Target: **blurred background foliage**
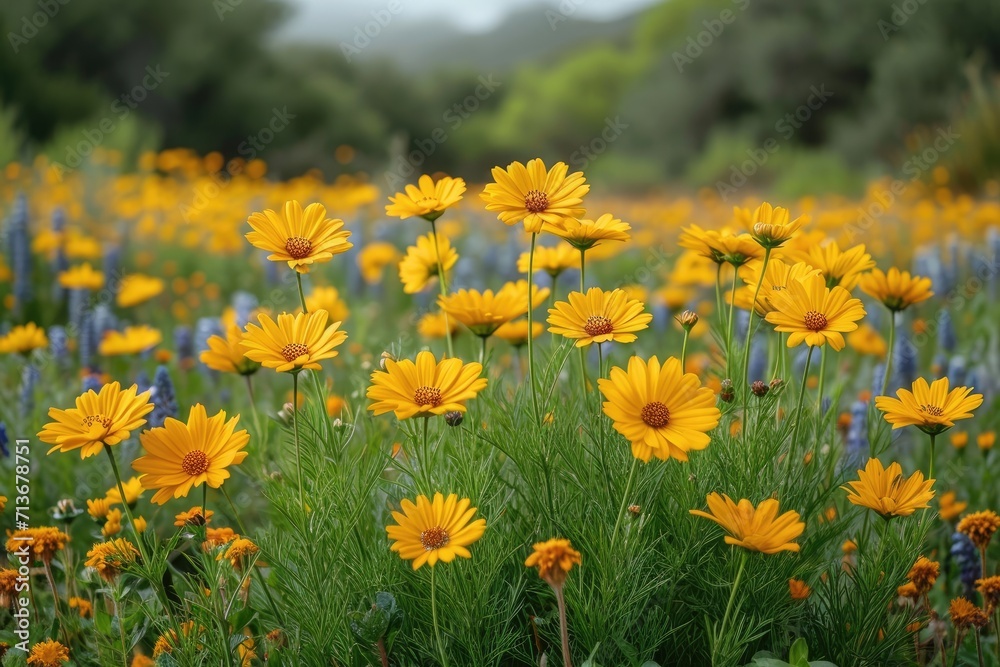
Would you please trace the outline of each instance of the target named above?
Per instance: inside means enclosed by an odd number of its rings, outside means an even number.
[[[5,0],[0,7],[0,161],[29,160],[41,154],[60,163],[106,119],[115,126],[96,143],[121,151],[127,163],[149,148],[186,147],[236,157],[282,109],[295,117],[260,152],[275,176],[289,176],[316,167],[331,177],[361,170],[383,186],[389,170],[412,181],[397,165],[413,151],[420,151],[416,172],[442,171],[481,181],[491,166],[538,155],[586,169],[591,179],[617,188],[650,189],[670,183],[714,188],[773,137],[779,146],[754,171],[754,183],[788,196],[829,191],[858,194],[867,178],[900,168],[940,128],[952,126],[962,138],[945,158],[961,189],[975,191],[1000,172],[1000,86],[1000,4],[994,0],[670,0],[608,23],[587,21],[554,5],[519,11],[489,33],[471,36],[447,25],[421,25],[375,38],[357,54],[346,55],[340,38],[320,44],[275,35],[293,10],[279,0],[103,0],[99,1]],[[123,119],[121,97],[141,83],[149,66],[169,74]],[[832,94],[797,127],[781,124],[821,88]],[[33,33],[26,21],[46,6],[58,9]],[[491,93],[474,98],[482,77],[499,83]],[[607,142],[595,141],[614,122],[622,129]]]

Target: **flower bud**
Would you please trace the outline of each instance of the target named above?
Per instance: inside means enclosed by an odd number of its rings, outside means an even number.
[[[751,385],[751,390],[755,396],[762,397],[766,395],[770,389],[769,386],[760,380],[756,380]]]
[[[686,331],[690,332],[699,320],[698,314],[691,310],[685,310],[677,317],[678,321]]]
[[[721,388],[720,395],[723,401],[728,403],[733,401],[735,397],[734,385],[731,379],[724,379],[721,384]]]
[[[459,411],[451,411],[444,414],[445,421],[448,426],[455,427],[459,426],[463,423],[464,419],[464,414]]]

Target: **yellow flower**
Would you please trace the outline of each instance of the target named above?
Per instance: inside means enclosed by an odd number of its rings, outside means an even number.
[[[760,318],[775,310],[774,302],[778,294],[784,292],[790,283],[798,282],[815,275],[820,275],[819,271],[806,264],[801,263],[787,264],[780,259],[771,257],[768,261],[755,306],[755,312]],[[760,272],[763,261],[753,260],[746,265],[746,270],[740,274],[745,286],[737,290],[735,305],[748,310],[761,277]]]
[[[335,255],[345,252],[354,246],[347,240],[350,235],[349,231],[343,229],[343,220],[327,218],[326,208],[318,203],[309,204],[304,210],[298,201],[292,200],[285,203],[283,210],[279,213],[269,209],[251,214],[247,221],[254,230],[246,234],[247,240],[257,248],[271,253],[267,259],[277,262],[286,262],[289,267],[300,273],[308,273],[314,264],[327,262]]]
[[[40,328],[34,322],[30,322],[25,325],[14,326],[6,335],[0,337],[0,354],[29,354],[32,350],[46,348],[49,343],[44,329]]]
[[[884,358],[888,349],[886,342],[877,329],[866,323],[862,323],[859,328],[847,336],[847,344],[857,353],[863,355],[870,355],[879,358]]]
[[[774,299],[775,310],[766,314],[766,320],[775,325],[776,331],[790,334],[787,341],[787,347],[793,347],[803,342],[810,346],[821,346],[827,343],[837,352],[846,345],[842,333],[854,331],[858,328],[857,322],[864,317],[865,311],[861,301],[851,297],[847,290],[838,286],[828,288],[821,276],[813,275],[798,281],[790,281],[786,289],[777,293]]]
[[[957,527],[958,531],[967,535],[976,547],[983,551],[988,547],[994,533],[1000,528],[1000,516],[990,510],[969,514],[962,518]]]
[[[143,486],[139,477],[135,476],[126,481],[123,481],[122,485],[124,489],[126,502],[130,507],[134,506],[143,493]],[[110,488],[106,494],[107,503],[114,504],[122,504],[121,494],[116,484]]]
[[[235,431],[239,419],[238,415],[227,421],[223,410],[209,418],[204,405],[196,404],[191,408],[187,424],[172,418],[165,419],[164,426],[144,431],[140,438],[146,454],[133,462],[132,467],[142,474],[141,480],[144,488],[157,491],[151,501],[161,505],[171,498],[186,497],[192,488],[205,484],[212,488],[219,488],[230,476],[228,466],[241,464],[248,454],[244,449],[250,440],[247,430]]]
[[[646,329],[652,318],[652,314],[643,312],[643,304],[637,300],[629,300],[625,290],[618,289],[608,292],[594,286],[585,293],[579,292],[568,293],[568,302],[558,301],[549,311],[549,331],[576,341],[576,347],[584,347],[593,343],[615,342],[630,343],[636,340],[635,332]]]
[[[887,273],[883,273],[880,269],[876,268],[860,277],[860,286],[862,291],[880,301],[892,312],[902,311],[912,305],[929,299],[933,294],[930,288],[932,284],[931,279],[917,276],[911,276],[909,272],[892,267]]]
[[[553,587],[562,586],[568,574],[574,565],[582,565],[581,553],[573,548],[569,539],[554,538],[533,545],[533,552],[525,561],[525,567],[537,567],[539,576]]]
[[[199,360],[209,368],[216,371],[244,375],[253,375],[260,367],[259,363],[245,357],[242,345],[243,333],[235,323],[227,325],[225,336],[213,335],[206,340],[208,348],[200,353]]]
[[[949,521],[957,517],[968,507],[968,503],[963,501],[956,501],[956,495],[954,491],[949,491],[942,493],[939,497],[939,515],[944,521]]]
[[[696,224],[683,229],[678,241],[679,245],[710,259],[717,264],[728,263],[738,267],[754,259],[761,259],[763,255],[763,248],[748,234],[734,234],[729,230],[704,230]]]
[[[914,425],[926,433],[936,435],[954,426],[955,421],[972,417],[972,412],[983,403],[983,394],[972,394],[973,388],[959,386],[949,392],[949,378],[941,378],[929,385],[924,378],[918,378],[912,385],[912,391],[900,388],[896,393],[899,399],[886,396],[878,396],[875,400],[876,407],[882,412],[886,421],[893,425],[893,429]]]
[[[446,498],[438,491],[430,501],[425,495],[417,495],[416,504],[405,498],[401,501],[401,512],[392,511],[392,516],[397,524],[386,526],[388,538],[392,541],[391,550],[398,553],[402,559],[412,561],[412,567],[415,571],[426,563],[432,567],[439,561],[447,563],[453,561],[456,556],[472,558],[467,547],[482,537],[486,528],[486,519],[471,520],[476,511],[468,498],[459,500],[457,494],[451,494]]]
[[[398,261],[400,255],[398,250],[393,244],[386,242],[373,242],[364,246],[358,255],[357,262],[362,277],[365,282],[371,284],[376,284],[381,282],[385,267]]]
[[[71,609],[76,609],[81,618],[93,618],[93,606],[88,600],[78,597],[69,597],[68,604]]]
[[[781,207],[773,207],[765,201],[752,212],[747,209],[734,207],[734,215],[746,228],[752,232],[752,236],[763,248],[774,248],[779,247],[786,241],[793,237],[798,230],[808,221],[807,217],[801,216],[792,220],[788,210]]]
[[[328,287],[314,287],[306,298],[306,307],[309,313],[314,313],[321,310],[325,310],[328,314],[330,322],[343,322],[349,317],[349,310],[347,305],[344,300],[340,297],[339,292],[336,288],[327,286]]]
[[[339,353],[334,349],[347,339],[347,333],[338,329],[340,321],[327,326],[328,312],[321,310],[314,313],[292,315],[284,312],[278,316],[277,323],[264,313],[259,316],[260,325],[248,324],[241,344],[248,358],[278,372],[299,371],[303,369],[320,370],[321,366],[319,362],[336,357]]]
[[[1000,604],[1000,575],[994,575],[985,578],[979,579],[975,582],[977,589],[983,597],[986,608],[994,612]]]
[[[647,363],[634,355],[629,361],[627,371],[617,367],[611,368],[609,379],[599,378],[598,385],[606,400],[603,404],[603,412],[613,420],[613,428],[630,441],[633,455],[646,463],[654,456],[663,461],[671,457],[686,462],[689,451],[705,449],[710,443],[708,432],[718,425],[721,413],[715,405],[716,399],[711,389],[700,385],[698,377],[691,373],[683,373],[679,361],[672,356],[661,365],[655,355]]]
[[[180,639],[174,629],[169,629],[165,633],[161,634],[155,643],[153,649],[153,658],[155,659],[164,654],[171,654],[174,648],[180,647],[182,644]],[[205,628],[201,626],[196,627],[194,621],[186,621],[181,623],[180,630],[185,642],[194,634],[196,639],[200,637],[205,631]]]
[[[48,416],[56,421],[48,423],[37,435],[41,441],[54,446],[49,450],[49,454],[57,450],[66,453],[77,449],[81,449],[81,459],[99,454],[104,445],[114,446],[129,438],[132,432],[147,422],[143,417],[155,407],[149,402],[150,390],[138,395],[136,384],[123,392],[118,382],[102,386],[100,393],[90,390],[78,397],[74,408],[65,409],[50,408]]]
[[[227,559],[235,570],[239,571],[244,571],[249,562],[255,555],[259,553],[259,548],[250,540],[239,536],[228,542],[227,548],[217,556],[217,560]]]
[[[949,614],[955,627],[960,631],[965,630],[971,627],[981,628],[987,625],[989,621],[989,617],[984,610],[978,607],[964,597],[959,597],[951,601],[949,607]]]
[[[953,447],[960,450],[965,448],[967,446],[969,437],[967,432],[963,431],[955,431],[950,436],[950,441]]]
[[[8,503],[8,499],[6,496],[0,495],[0,512],[3,512],[6,506],[7,501]]]
[[[115,579],[123,569],[134,563],[139,553],[133,544],[126,539],[121,538],[116,540],[95,544],[87,553],[87,558],[85,565],[94,569],[106,580],[111,581]]]
[[[126,276],[121,280],[116,299],[118,307],[126,308],[141,304],[161,294],[165,288],[165,282],[160,278],[139,274],[131,274]]]
[[[26,544],[30,554],[34,556],[34,560],[50,563],[56,552],[63,550],[70,538],[67,534],[54,527],[43,526],[34,528],[18,529],[12,533],[8,531],[8,539],[5,547],[9,553],[15,553]]]
[[[405,255],[398,268],[400,280],[404,287],[404,293],[413,294],[421,291],[438,278],[440,269],[447,273],[457,263],[459,256],[446,237],[438,232],[437,237],[438,246],[435,250],[434,236],[431,232],[417,238],[416,245],[408,247]],[[438,250],[441,257],[441,266],[438,265]]]
[[[629,241],[631,226],[609,214],[604,214],[595,220],[570,218],[565,218],[560,229],[554,232],[574,247],[580,250],[586,250],[600,245],[606,241]]]
[[[61,286],[70,289],[82,289],[90,291],[96,291],[101,289],[104,285],[104,276],[102,272],[93,269],[89,262],[84,264],[71,267],[58,275],[58,281]]]
[[[907,576],[917,590],[920,595],[927,593],[933,586],[940,574],[940,563],[932,561],[921,555],[912,567]]]
[[[568,268],[579,268],[581,259],[579,251],[567,243],[560,243],[554,246],[536,246],[532,267],[535,272],[544,271],[551,276],[556,277]],[[520,255],[517,262],[517,270],[521,273],[528,273],[530,253],[526,252]]]
[[[723,527],[729,534],[723,539],[727,544],[766,554],[774,554],[784,551],[799,552],[800,546],[792,541],[801,535],[805,527],[797,512],[791,510],[778,516],[779,502],[772,498],[763,501],[755,508],[748,499],[741,499],[737,505],[726,494],[710,493],[706,499],[710,511],[690,510],[690,514],[711,520]]]
[[[406,219],[410,217],[420,217],[432,222],[442,215],[445,210],[461,201],[466,190],[464,179],[444,177],[435,182],[430,175],[422,175],[418,180],[418,186],[406,185],[405,191],[389,198],[391,203],[385,207],[387,215]]]
[[[977,437],[977,445],[981,451],[987,451],[994,448],[996,436],[994,431],[989,431],[979,434]]]
[[[69,648],[56,641],[50,639],[33,645],[27,658],[26,664],[33,667],[59,667],[70,660]]]
[[[537,158],[528,162],[526,166],[519,162],[510,163],[506,170],[496,167],[491,171],[495,182],[487,185],[481,196],[488,211],[497,212],[500,220],[509,226],[524,221],[525,232],[538,233],[545,229],[554,231],[560,229],[567,218],[578,218],[586,212],[581,205],[584,197],[590,189],[582,172],[568,173],[568,165],[559,161],[548,171],[543,161]]]
[[[454,318],[449,318],[442,312],[431,312],[423,315],[418,322],[417,327],[421,336],[430,339],[443,339],[449,330],[453,335],[458,329],[458,321]]]
[[[480,377],[483,367],[478,363],[465,364],[459,359],[453,358],[436,361],[433,353],[425,350],[418,353],[415,363],[407,359],[397,361],[388,358],[385,363],[385,371],[377,370],[371,376],[372,383],[367,389],[367,397],[373,401],[369,408],[376,416],[391,412],[400,420],[416,416],[440,415],[453,411],[466,412],[465,402],[472,399],[487,386],[487,378]]]
[[[162,342],[162,335],[160,330],[144,325],[126,327],[125,332],[111,331],[106,332],[99,345],[99,353],[104,356],[113,356],[136,355],[148,351]]]
[[[212,528],[210,527],[206,529],[206,538],[202,545],[204,550],[211,550],[227,544],[240,537],[231,527]]]
[[[463,324],[475,334],[482,337],[490,336],[498,327],[527,313],[529,306],[527,282],[522,280],[515,283],[507,283],[495,293],[491,289],[480,292],[476,290],[464,289],[445,296],[440,296],[438,302],[442,310]],[[531,307],[536,306],[547,298],[550,292],[549,288],[540,288],[536,285],[532,285]]]
[[[852,290],[858,283],[862,274],[875,266],[875,262],[871,259],[871,255],[866,252],[863,244],[841,251],[836,241],[829,241],[824,244],[810,245],[806,250],[793,250],[783,251],[783,255],[795,261],[804,262],[820,270],[824,277],[828,287],[839,286],[847,290]]]
[[[493,335],[505,341],[516,348],[519,348],[527,343],[528,335],[528,324],[526,319],[522,319],[505,323],[496,330]],[[542,323],[538,322],[532,322],[532,338],[537,338],[544,332],[544,327]]]
[[[848,492],[848,501],[853,504],[871,509],[887,519],[897,516],[910,516],[915,510],[929,507],[928,503],[935,495],[931,489],[935,479],[925,480],[922,472],[916,471],[908,478],[903,477],[901,466],[897,463],[893,463],[885,469],[879,459],[873,457],[869,459],[864,470],[858,470],[859,480],[849,482],[850,487],[840,487]]]
[[[109,510],[103,527],[102,528],[102,535],[107,538],[111,537],[120,533],[122,528],[121,523],[122,517],[123,515],[121,509],[114,508]]]
[[[106,518],[111,508],[110,502],[105,498],[100,498],[96,499],[89,499],[86,501],[88,514],[97,522],[103,522]]]
[[[802,580],[792,578],[794,579],[789,579],[789,593],[792,600],[805,600],[811,595],[812,589]]]
[[[187,526],[205,526],[210,522],[215,512],[210,510],[206,512],[201,506],[196,506],[175,515],[174,526],[181,528]]]

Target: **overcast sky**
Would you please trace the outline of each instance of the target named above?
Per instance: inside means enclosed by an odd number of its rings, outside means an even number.
[[[632,12],[636,9],[654,4],[657,0],[548,0],[438,0],[397,0],[402,8],[399,17],[408,21],[443,20],[470,32],[488,31],[504,19],[510,12],[527,7],[553,7],[557,11],[560,6],[571,9],[573,17],[600,20],[614,19]],[[371,12],[383,9],[389,4],[389,0],[288,0],[297,10],[282,32],[287,38],[302,35],[316,35],[318,29],[324,30],[334,39],[351,34],[358,24],[371,19]]]

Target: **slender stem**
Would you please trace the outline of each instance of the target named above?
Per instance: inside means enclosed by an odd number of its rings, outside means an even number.
[[[379,637],[376,642],[376,646],[378,650],[379,654],[380,660],[382,667],[389,667],[390,665],[388,655],[385,646],[384,637]]]
[[[935,452],[936,438],[936,434],[929,434],[930,442],[930,452],[928,474],[928,479],[933,479],[934,470]]]
[[[733,352],[732,342],[734,327],[734,313],[735,293],[738,276],[738,267],[734,265],[734,274],[731,287],[729,312],[726,339],[726,376],[731,379],[730,371],[731,367],[731,360]]]
[[[763,282],[771,251],[771,248],[766,248],[760,273],[750,306],[748,326],[745,338],[744,350],[745,354],[741,381],[745,382],[749,385],[748,371],[753,322],[757,301]],[[747,396],[749,392],[744,392],[744,414],[746,411]]]
[[[527,313],[528,327],[528,338],[527,342],[528,356],[528,376],[532,401],[533,413],[535,424],[539,424],[539,412],[538,401],[535,384],[533,330],[533,285],[534,257],[537,233],[531,233],[528,274],[527,278],[528,288],[528,309]]]
[[[955,644],[953,649],[952,662],[953,667],[957,664],[957,656],[959,647],[964,639],[961,630],[956,629],[956,633]]]
[[[686,353],[689,337],[690,331],[685,327],[683,338],[681,354],[680,362],[682,374],[686,372]]]
[[[124,630],[124,625],[121,610],[120,599],[121,595],[116,584],[113,602],[115,616],[118,618],[119,632],[122,650],[122,661],[123,667],[128,667],[128,650]]]
[[[883,380],[880,395],[886,395],[892,369],[892,364],[894,353],[894,347],[896,324],[896,313],[890,309],[890,324],[888,344]]]
[[[298,421],[299,406],[298,405],[298,371],[293,371],[292,375],[293,379],[293,433],[295,448],[298,489],[299,506],[305,509],[304,496],[303,474],[301,462],[301,448],[299,436]]]
[[[580,253],[581,258],[580,271],[580,292],[585,294],[585,264],[586,250],[581,248]]]
[[[732,587],[731,592],[724,614],[720,630],[712,647],[712,663],[715,664],[715,655],[718,645],[720,639],[725,636],[725,632],[735,599],[737,591],[739,585],[746,565],[748,554],[747,550],[741,550],[741,557],[739,567]]]
[[[59,620],[60,630],[67,645],[70,643],[68,631],[62,618],[61,603],[61,599],[58,593],[51,567],[50,559],[43,559],[44,569],[49,586],[52,593],[53,599],[55,617]]]
[[[723,304],[721,294],[721,274],[723,265],[721,262],[717,264],[717,271],[715,284],[716,308],[720,324],[720,329],[725,329],[725,321]]]
[[[810,345],[800,385],[800,389],[795,412],[795,423],[793,427],[791,440],[789,444],[788,463],[788,467],[789,473],[786,477],[786,482],[790,477],[791,467],[795,458],[797,448],[796,446],[800,423],[803,421],[801,413],[811,360],[814,348]]]
[[[302,274],[296,271],[297,287],[303,313],[308,313],[308,311],[304,294],[302,280]]]
[[[823,345],[821,352],[821,356],[818,383],[817,412],[819,418],[816,429],[815,445],[818,446],[820,437],[824,435],[825,413],[822,408],[826,373],[828,349],[829,345]]]
[[[442,667],[447,667],[448,663],[441,636],[438,621],[436,601],[435,568],[431,565],[431,599],[432,619],[436,642],[438,647]]]
[[[255,431],[257,437],[261,437],[262,435],[260,427],[259,417],[255,402],[255,397],[252,382],[252,375],[244,375],[244,377],[249,397],[254,421]]]
[[[428,472],[430,467],[430,457],[428,443],[428,438],[429,416],[424,416],[422,426],[422,447],[421,460],[416,463],[420,467],[421,471],[425,477],[425,492],[429,494],[431,491],[430,477]]]
[[[484,366],[486,357],[488,336],[480,336],[482,345],[481,344],[480,360],[480,364]]]
[[[202,508],[203,514],[207,519],[208,515],[207,500],[208,484],[204,483],[202,486],[203,490],[203,501]]]
[[[447,296],[448,291],[447,286],[445,269],[444,269],[440,252],[435,220],[430,220],[437,267],[440,293],[442,297]],[[448,355],[450,359],[454,357],[452,335],[448,313],[442,309],[442,313],[444,317]]]
[[[589,403],[588,378],[586,367],[586,356],[585,347],[578,348],[579,352],[581,379],[584,401]],[[600,400],[598,395],[598,414],[600,410]]]
[[[252,573],[257,577],[263,591],[276,620],[280,622],[281,617],[276,604],[272,597],[268,586],[263,576],[255,566]],[[223,486],[219,487],[233,512],[233,516],[243,536],[247,536],[248,532],[242,520],[235,504],[232,500],[224,484]]]
[[[981,642],[980,635],[980,631],[977,629],[973,629],[978,658],[979,667],[985,667],[984,658]]]
[[[638,459],[633,457],[633,459],[620,507],[612,535],[611,544],[615,544],[622,519],[626,509],[633,481],[638,464]]]
[[[564,667],[572,667],[569,640],[565,599],[562,585],[553,587],[556,595],[559,616],[562,647],[562,651]]]

